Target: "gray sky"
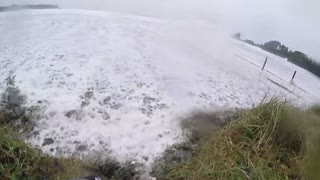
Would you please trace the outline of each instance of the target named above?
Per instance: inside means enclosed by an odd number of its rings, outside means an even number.
[[[31,3],[56,4],[63,8],[95,9],[100,10],[105,10],[135,14],[160,18],[204,20],[214,23],[219,23],[235,32],[240,32],[248,38],[260,43],[270,40],[278,40],[295,50],[303,51],[312,57],[316,57],[320,61],[320,26],[320,11],[317,10],[320,6],[320,1],[316,0],[224,0],[1,0],[0,5]]]

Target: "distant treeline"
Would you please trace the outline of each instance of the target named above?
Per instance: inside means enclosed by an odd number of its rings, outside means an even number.
[[[50,5],[41,4],[37,5],[16,5],[6,6],[0,7],[0,12],[13,11],[19,10],[30,9],[56,9],[60,8],[56,5]]]
[[[301,67],[307,70],[317,76],[320,77],[320,63],[318,63],[314,60],[302,52],[298,51],[293,51],[289,49],[289,48],[282,44],[278,41],[270,41],[263,44],[256,44],[254,41],[250,40],[243,40],[241,39],[241,35],[240,33],[236,33],[233,37],[237,39],[252,45],[255,46],[259,47],[262,49],[279,56],[288,59],[288,61]]]

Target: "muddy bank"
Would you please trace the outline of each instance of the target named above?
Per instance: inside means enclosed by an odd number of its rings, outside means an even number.
[[[150,173],[152,177],[159,179],[165,179],[169,172],[171,170],[181,164],[185,163],[194,156],[198,146],[201,141],[213,133],[217,132],[231,121],[235,119],[239,114],[240,110],[236,109],[231,109],[229,110],[225,110],[210,112],[197,112],[186,118],[181,121],[181,125],[187,138],[187,140],[183,143],[174,145],[166,150],[163,155],[157,159],[153,165]]]

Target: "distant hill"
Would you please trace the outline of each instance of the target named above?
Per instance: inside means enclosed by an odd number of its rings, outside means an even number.
[[[0,12],[13,11],[29,9],[59,9],[59,6],[55,5],[50,5],[40,4],[38,5],[16,5],[6,6],[0,7]]]

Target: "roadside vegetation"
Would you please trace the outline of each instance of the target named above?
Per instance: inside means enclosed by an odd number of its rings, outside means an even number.
[[[307,111],[302,111],[291,106],[284,102],[280,102],[276,100],[272,100],[269,102],[261,105],[251,110],[243,112],[238,118],[227,125],[220,132],[203,139],[193,157],[187,162],[172,169],[167,175],[167,179],[266,179],[319,179],[320,159],[320,133],[320,107],[314,107]]]

